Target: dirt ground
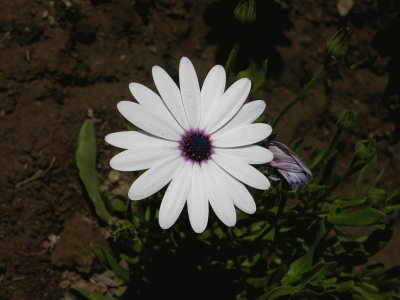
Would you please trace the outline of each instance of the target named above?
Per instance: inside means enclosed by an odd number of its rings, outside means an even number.
[[[179,58],[187,55],[195,65],[201,80],[214,63],[224,63],[227,54],[237,41],[241,46],[237,70],[246,68],[249,62],[258,64],[269,57],[269,77],[264,87],[254,96],[268,101],[266,116],[270,119],[294,96],[307,81],[323,58],[325,42],[339,26],[349,25],[353,31],[349,54],[344,61],[333,64],[322,81],[287,117],[278,127],[278,139],[288,143],[298,136],[305,138],[304,157],[314,148],[328,142],[334,131],[337,114],[344,108],[353,107],[361,113],[358,129],[346,135],[342,148],[345,163],[356,139],[374,137],[379,145],[379,168],[385,168],[381,186],[392,189],[398,186],[400,166],[400,43],[398,35],[400,27],[400,3],[396,0],[379,0],[357,1],[347,16],[340,16],[335,1],[313,1],[267,0],[259,1],[256,24],[242,28],[233,20],[232,13],[235,1],[146,0],[35,0],[0,0],[0,164],[3,170],[0,174],[0,299],[63,299],[73,277],[89,280],[99,269],[89,248],[90,244],[103,243],[109,234],[98,226],[80,183],[74,160],[77,134],[82,123],[88,115],[96,117],[99,148],[99,172],[106,183],[103,188],[125,191],[133,175],[110,172],[108,161],[114,152],[103,140],[105,134],[122,129],[124,124],[115,107],[120,99],[131,99],[127,84],[135,80],[154,88],[151,78],[151,66],[160,65],[177,78]],[[389,265],[400,264],[399,258],[395,251],[400,242],[399,233],[380,257]]]

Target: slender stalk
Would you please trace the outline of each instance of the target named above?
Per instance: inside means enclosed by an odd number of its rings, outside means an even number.
[[[328,147],[324,152],[320,158],[312,162],[309,166],[310,169],[314,169],[330,155],[337,145],[340,136],[343,131],[341,128],[337,128],[337,129]]]
[[[277,213],[276,218],[274,224],[275,233],[274,240],[274,245],[276,240],[278,229],[277,231],[278,227],[279,220],[285,208],[287,201],[287,197],[286,195],[282,195],[279,200],[279,204]]]
[[[236,241],[236,237],[233,233],[231,228],[226,228],[223,226],[221,227],[226,236],[227,236],[232,247],[234,249],[237,243]],[[235,267],[240,274],[242,269],[241,263],[240,263],[236,255],[235,254],[232,256]]]
[[[273,119],[270,125],[273,127],[275,127],[286,113],[296,104],[306,96],[310,90],[320,79],[325,70],[325,63],[322,63],[315,72],[313,76],[310,80],[303,88],[298,95],[293,98],[287,105],[278,115],[275,119]]]

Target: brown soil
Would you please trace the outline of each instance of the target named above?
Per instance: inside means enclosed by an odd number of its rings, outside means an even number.
[[[108,162],[113,152],[103,141],[104,134],[123,128],[123,121],[116,111],[116,102],[124,98],[131,99],[127,83],[135,81],[154,87],[151,81],[151,66],[160,64],[176,77],[179,58],[184,55],[191,58],[202,80],[210,67],[216,63],[223,63],[228,52],[238,40],[242,46],[237,69],[244,69],[249,62],[260,64],[264,58],[269,58],[269,77],[264,88],[253,96],[268,100],[267,117],[271,117],[296,94],[322,60],[325,42],[339,26],[348,25],[354,28],[350,52],[344,62],[333,64],[324,80],[296,107],[278,127],[278,139],[287,143],[299,136],[305,137],[305,157],[313,147],[323,145],[332,136],[335,126],[335,117],[342,108],[355,107],[360,113],[360,123],[356,132],[346,135],[348,142],[342,145],[344,160],[348,159],[356,138],[375,137],[379,144],[380,168],[387,168],[381,184],[386,188],[398,187],[400,122],[400,80],[399,3],[395,0],[382,1],[378,0],[358,1],[347,16],[341,18],[333,1],[309,1],[269,0],[261,1],[255,26],[251,28],[238,28],[231,16],[234,1],[144,0],[83,0],[44,1],[0,0],[0,164],[4,170],[0,173],[1,213],[0,232],[0,299],[62,299],[67,285],[60,284],[66,271],[88,278],[96,267],[88,245],[102,243],[107,235],[94,222],[90,205],[84,195],[74,162],[76,139],[80,126],[88,114],[94,114],[97,120],[100,174],[109,184],[106,188],[124,189],[133,176],[123,173],[121,180],[125,185],[113,183]],[[396,239],[386,249],[385,263],[398,265],[393,250],[400,242],[399,233]]]

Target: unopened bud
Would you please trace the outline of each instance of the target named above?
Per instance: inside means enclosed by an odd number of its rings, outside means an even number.
[[[236,20],[237,20],[243,24],[253,24],[256,18],[256,5],[255,0],[240,0],[233,12],[233,14]]]
[[[312,177],[312,172],[298,156],[288,147],[284,144],[276,141],[270,141],[266,140],[260,143],[274,154],[274,159],[268,163],[280,176],[284,178],[287,183],[291,186],[293,190],[297,190],[308,183]],[[274,180],[274,177],[269,176],[270,179]]]
[[[355,128],[358,122],[358,114],[355,110],[351,109],[346,109],[340,113],[337,123],[338,127],[342,129],[342,130],[349,131]]]
[[[346,27],[346,28],[341,29],[337,32],[334,35],[334,36],[329,39],[326,44],[326,51],[328,55],[332,58],[338,59],[344,57],[346,54],[348,50],[350,42],[351,32],[350,28]]]
[[[355,155],[358,160],[365,161],[369,161],[376,153],[376,142],[373,140],[361,140],[356,143],[355,148]]]

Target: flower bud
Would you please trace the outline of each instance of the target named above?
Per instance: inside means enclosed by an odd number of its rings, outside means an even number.
[[[243,24],[253,24],[256,18],[256,5],[255,0],[240,0],[233,12],[233,14],[236,20],[237,20]]]
[[[262,142],[262,145],[272,152],[275,158],[267,164],[275,169],[280,176],[284,178],[287,183],[291,186],[293,190],[296,190],[303,186],[307,184],[312,177],[312,172],[298,156],[288,147],[282,143],[275,141],[268,141],[266,140]]]
[[[361,140],[356,143],[355,148],[355,156],[358,160],[366,162],[370,160],[376,153],[377,149],[376,148],[376,142],[373,140]]]
[[[343,111],[340,114],[337,122],[337,126],[343,130],[348,131],[349,131],[355,128],[358,122],[358,114],[355,110],[351,109],[347,109]]]
[[[328,56],[332,58],[337,59],[341,58],[345,56],[348,50],[350,41],[351,33],[351,29],[347,27],[342,29],[338,31],[327,41],[326,46],[326,52]]]

